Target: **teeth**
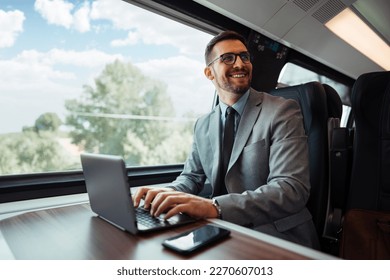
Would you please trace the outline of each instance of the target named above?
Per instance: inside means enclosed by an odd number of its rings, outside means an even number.
[[[246,76],[243,74],[236,74],[231,76],[234,78],[241,78]]]

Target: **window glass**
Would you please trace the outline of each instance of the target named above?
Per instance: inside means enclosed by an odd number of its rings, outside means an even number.
[[[323,84],[327,84],[335,89],[340,96],[343,103],[343,111],[342,118],[340,122],[342,126],[346,126],[349,114],[350,114],[350,88],[343,84],[335,81],[327,77],[314,72],[304,68],[292,63],[287,63],[282,70],[278,80],[279,86],[291,86],[305,83],[313,81],[317,81]]]
[[[184,161],[190,149],[194,119],[211,110],[214,96],[213,84],[203,76],[204,62],[203,55],[205,46],[212,36],[208,34],[119,0],[52,1],[48,0],[24,1],[2,0],[0,6],[0,117],[0,175],[80,169],[79,155],[82,151],[122,155],[129,166],[180,163]]]

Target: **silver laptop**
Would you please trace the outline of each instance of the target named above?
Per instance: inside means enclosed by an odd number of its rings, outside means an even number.
[[[138,232],[142,232],[172,227],[193,222],[196,220],[184,214],[177,215],[165,221],[162,215],[156,218],[151,216],[148,211],[142,207],[134,208],[131,197],[130,187],[124,160],[118,156],[84,153],[81,156],[81,161],[91,208],[99,217],[120,228],[134,234]]]

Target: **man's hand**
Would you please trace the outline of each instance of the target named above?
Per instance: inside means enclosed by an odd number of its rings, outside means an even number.
[[[137,191],[133,198],[135,207],[138,207],[139,203],[142,198],[145,200],[144,207],[150,210],[151,215],[156,216],[166,212],[165,219],[168,219],[173,216],[180,213],[185,213],[188,215],[198,219],[205,218],[214,218],[218,217],[218,211],[212,204],[212,200],[181,192],[175,191],[169,188],[162,188],[140,187]]]
[[[148,210],[150,206],[156,195],[161,192],[173,192],[174,190],[170,188],[164,188],[144,187],[139,187],[133,197],[133,202],[135,207],[138,207],[140,203],[141,199],[144,199],[144,208]]]

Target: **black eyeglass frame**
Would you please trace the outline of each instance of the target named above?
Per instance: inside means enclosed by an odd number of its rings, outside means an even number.
[[[226,64],[227,65],[233,65],[236,61],[238,56],[240,56],[240,58],[242,61],[242,62],[246,64],[251,63],[251,56],[249,52],[247,51],[243,52],[237,53],[230,52],[222,54],[210,62],[207,66],[208,67],[216,61],[220,59],[222,59],[222,62]],[[229,55],[234,55],[235,57],[233,61],[231,62],[226,62],[223,58]],[[246,56],[248,56],[248,60],[244,59],[243,58],[244,54]]]

